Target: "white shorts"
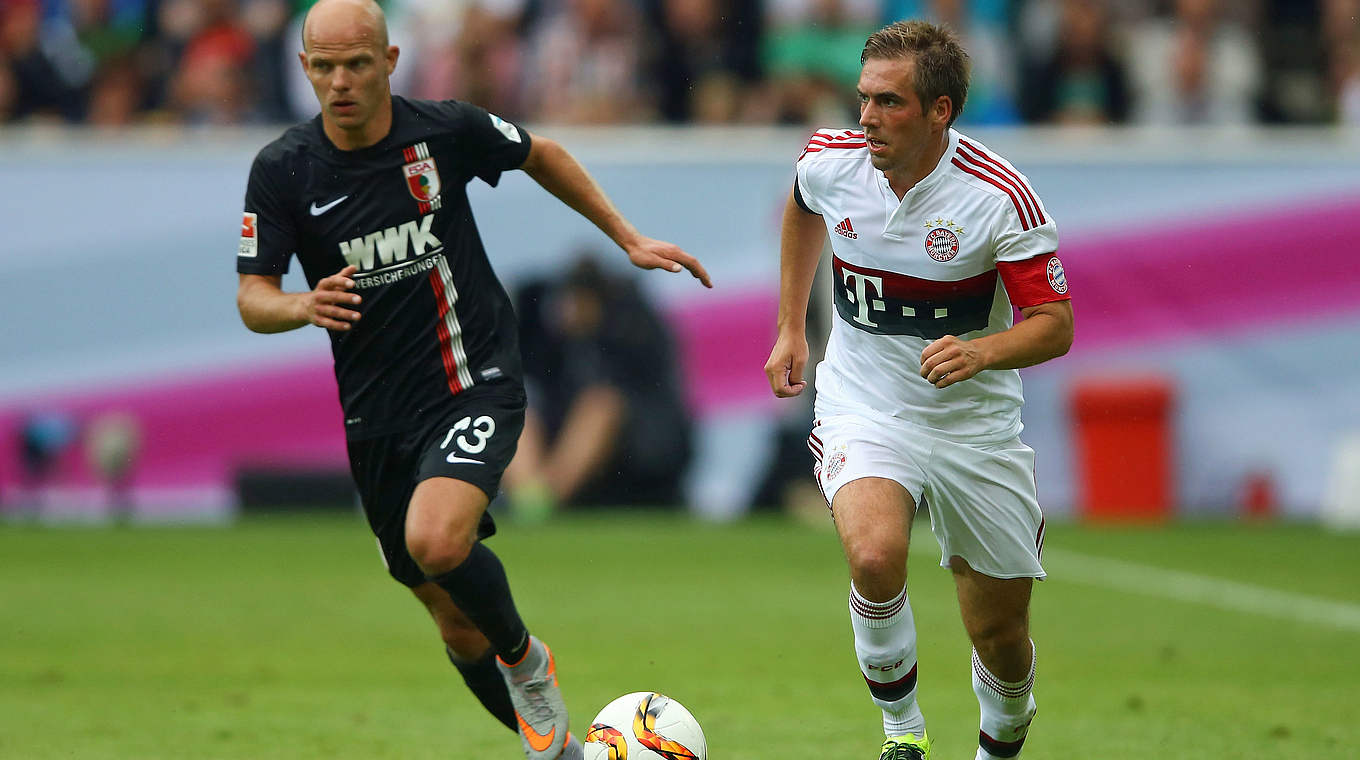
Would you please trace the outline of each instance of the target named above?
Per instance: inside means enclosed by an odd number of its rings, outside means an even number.
[[[855,415],[836,415],[816,420],[808,442],[815,458],[814,475],[829,505],[834,504],[835,493],[845,484],[864,477],[888,478],[902,485],[918,506],[927,503],[933,532],[941,548],[941,566],[950,567],[950,557],[961,556],[975,570],[995,578],[1046,577],[1041,561],[1044,527],[1034,475],[1034,452],[1016,437],[998,443],[968,444],[943,439],[902,421],[873,420]]]

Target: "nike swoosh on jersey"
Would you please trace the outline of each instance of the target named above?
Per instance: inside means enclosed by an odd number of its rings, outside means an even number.
[[[310,210],[311,215],[316,216],[320,216],[332,208],[346,200],[350,196],[346,195],[341,197],[322,206],[318,206],[314,201],[311,205]]]
[[[460,457],[455,454],[448,454],[446,457],[446,461],[451,464],[476,464],[481,465],[486,463],[482,461],[473,459]]]
[[[536,752],[545,752],[552,746],[555,735],[555,726],[551,729],[547,735],[543,735],[534,730],[523,717],[516,713],[516,718],[522,734],[531,748]]]

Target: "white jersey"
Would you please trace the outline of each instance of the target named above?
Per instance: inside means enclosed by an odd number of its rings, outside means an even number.
[[[797,164],[797,192],[805,209],[824,217],[833,253],[835,318],[826,353],[816,372],[816,415],[855,414],[870,417],[893,416],[955,440],[980,442],[1006,439],[1020,433],[1021,381],[1017,370],[990,370],[940,390],[919,376],[921,352],[928,344],[947,334],[967,340],[1006,330],[1013,325],[1013,309],[1069,298],[1067,282],[1057,251],[1058,230],[1024,175],[983,145],[951,129],[948,147],[936,168],[899,201],[883,173],[872,166],[863,131],[823,129],[815,134]]]

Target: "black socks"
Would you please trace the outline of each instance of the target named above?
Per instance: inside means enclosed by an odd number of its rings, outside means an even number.
[[[515,606],[503,566],[497,556],[481,542],[476,542],[464,562],[454,569],[440,575],[427,577],[448,593],[457,607],[465,614],[490,642],[493,651],[509,664],[518,663],[527,651],[529,642],[528,632]]]
[[[504,678],[495,663],[496,653],[490,649],[477,661],[467,661],[456,656],[453,652],[446,649],[450,661],[458,670],[469,689],[492,715],[512,731],[518,731],[514,710]]]

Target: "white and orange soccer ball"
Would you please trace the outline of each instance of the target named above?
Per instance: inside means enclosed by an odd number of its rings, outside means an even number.
[[[654,692],[636,692],[619,697],[604,707],[593,720],[585,739],[585,760],[706,760],[706,740],[701,726],[691,713],[680,703],[662,694]]]

